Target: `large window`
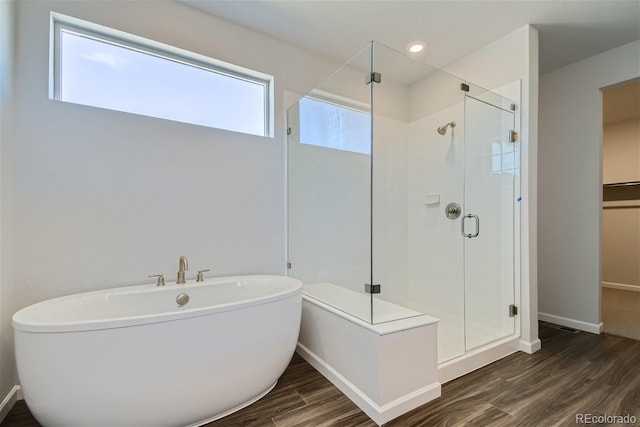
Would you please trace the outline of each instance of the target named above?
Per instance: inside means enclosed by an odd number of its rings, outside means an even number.
[[[52,65],[50,97],[57,100],[206,126],[263,136],[272,136],[271,100],[273,77],[146,39],[52,12]]]

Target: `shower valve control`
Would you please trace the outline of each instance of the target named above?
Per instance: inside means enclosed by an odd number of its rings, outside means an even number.
[[[445,208],[445,214],[447,218],[452,219],[456,219],[460,216],[461,212],[461,208],[459,204],[455,203],[449,203]]]

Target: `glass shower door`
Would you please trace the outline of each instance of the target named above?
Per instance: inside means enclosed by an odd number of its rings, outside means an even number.
[[[491,92],[476,97],[465,95],[464,203],[464,210],[461,223],[461,231],[464,241],[465,323],[465,346],[467,351],[515,333],[515,318],[511,316],[510,307],[514,302],[514,215],[516,175],[519,169],[518,143],[509,141],[513,138],[510,131],[514,129],[514,115],[509,101]]]

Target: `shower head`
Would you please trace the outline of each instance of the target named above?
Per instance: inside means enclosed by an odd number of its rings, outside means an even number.
[[[448,127],[454,128],[456,125],[455,121],[451,121],[451,122],[437,128],[437,132],[441,135],[445,135]]]

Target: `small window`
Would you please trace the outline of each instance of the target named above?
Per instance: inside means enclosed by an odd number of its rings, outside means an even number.
[[[271,136],[271,106],[273,77],[129,34],[58,14],[52,12],[52,73],[50,97],[57,100],[143,115],[262,136]]]
[[[366,154],[371,154],[371,124],[370,113],[310,97],[305,97],[299,101],[300,129],[300,143]]]

